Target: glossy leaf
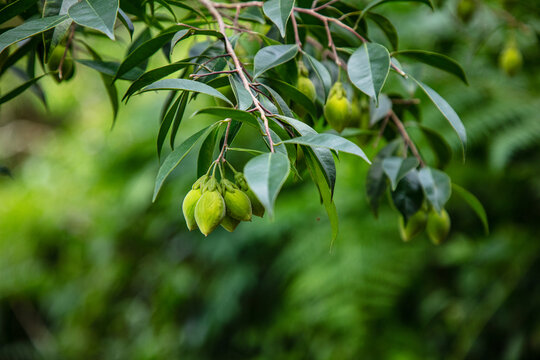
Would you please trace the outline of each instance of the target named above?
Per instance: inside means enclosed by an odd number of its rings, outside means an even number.
[[[231,87],[235,96],[237,100],[239,110],[247,110],[253,104],[253,100],[251,96],[249,91],[245,89],[242,83],[237,74],[234,74],[229,76]]]
[[[208,95],[219,98],[232,105],[229,99],[221,93],[212,87],[200,82],[184,79],[165,79],[156,82],[144,88],[137,93],[138,94],[145,92],[157,90],[185,90],[193,92],[200,93]]]
[[[307,61],[310,67],[323,87],[324,89],[324,98],[325,100],[332,86],[332,79],[330,74],[326,67],[320,62],[316,59],[310,55],[304,52],[303,56]]]
[[[265,47],[258,51],[254,58],[254,79],[261,75],[266,71],[272,68],[282,64],[294,58],[298,51],[298,47],[295,45],[274,45]]]
[[[0,53],[9,46],[15,43],[45,31],[54,27],[68,19],[68,15],[58,15],[49,17],[31,20],[29,20],[14,28],[0,34]]]
[[[451,193],[451,181],[449,176],[445,173],[439,170],[428,167],[425,167],[418,171],[418,177],[427,198],[437,212],[440,212],[450,197]]]
[[[483,225],[486,234],[490,233],[489,232],[489,226],[486,212],[481,202],[471,193],[457,184],[452,183],[452,189],[453,193],[457,194],[467,203],[480,219]]]
[[[235,109],[230,108],[218,107],[209,107],[198,110],[194,115],[203,114],[207,114],[222,117],[222,119],[231,118],[235,120],[243,122],[248,124],[258,129],[259,129],[259,124],[256,117],[252,114],[247,112]]]
[[[299,104],[315,118],[317,117],[317,109],[313,101],[295,87],[286,82],[280,80],[274,79],[268,79],[270,84],[280,95],[285,97]]]
[[[383,170],[388,177],[391,183],[392,190],[395,190],[400,180],[410,171],[414,169],[419,165],[419,161],[413,157],[406,158],[398,157],[388,157],[383,160],[382,165]]]
[[[153,198],[154,202],[165,180],[195,146],[201,138],[204,138],[219,124],[217,123],[201,130],[190,137],[181,144],[172,152],[166,157],[158,172],[155,183]]]
[[[379,102],[377,105],[374,98],[370,98],[370,121],[369,123],[371,127],[378,122],[386,117],[392,108],[392,102],[390,98],[384,94],[379,95]]]
[[[17,0],[8,4],[0,9],[0,24],[5,22],[18,15],[26,10],[36,3],[39,0]]]
[[[374,99],[378,102],[378,97],[382,88],[386,81],[390,67],[390,56],[387,49],[380,45],[373,43],[365,43],[354,52],[349,59],[348,64],[348,74],[351,81],[358,89]]]
[[[250,188],[254,193],[265,208],[271,218],[273,217],[275,201],[280,190],[289,175],[290,169],[290,165],[287,156],[281,153],[266,153],[253,158],[247,162],[244,168],[244,174],[247,182]]]
[[[44,48],[45,46],[44,59],[46,63],[47,63],[54,50],[65,38],[73,21],[70,17],[63,22],[52,29],[43,33]],[[43,17],[59,15],[66,15],[70,7],[75,4],[78,0],[48,0],[44,2],[43,11]]]
[[[172,55],[174,48],[178,42],[179,42],[187,38],[191,34],[191,30],[189,29],[182,29],[175,33],[171,41],[170,50],[170,54]]]
[[[380,199],[387,187],[387,183],[382,165],[384,159],[393,155],[400,145],[400,141],[392,141],[381,150],[380,150],[373,160],[373,162],[368,171],[366,181],[366,195],[371,209],[376,218],[378,215],[378,210]]]
[[[118,17],[127,30],[130,35],[130,38],[133,39],[134,30],[134,26],[131,20],[127,14],[120,8],[118,10]]]
[[[103,33],[113,40],[115,39],[114,32],[114,27],[119,6],[119,0],[81,0],[69,8],[68,15],[79,25],[92,28]]]
[[[398,49],[398,43],[399,43],[397,31],[393,24],[385,17],[379,14],[373,13],[367,13],[367,17],[375,23],[382,31],[385,35],[389,41],[393,49],[396,50]]]
[[[178,132],[178,129],[183,118],[187,104],[189,100],[189,94],[186,90],[180,97],[181,101],[175,113],[171,130],[170,139],[170,143],[171,149],[174,149],[176,136]]]
[[[467,139],[466,131],[464,126],[461,120],[457,114],[449,104],[436,92],[428,86],[420,81],[413,78],[410,76],[419,86],[428,96],[454,129],[458,136],[461,142],[463,157],[465,157],[465,151]]]
[[[396,207],[406,220],[417,212],[421,207],[424,199],[424,195],[417,171],[411,171],[401,180],[395,190],[391,194],[393,202]]]
[[[291,15],[294,6],[295,0],[269,0],[263,3],[263,11],[266,16],[274,23],[280,32],[281,37],[285,38],[285,33],[288,20]]]
[[[283,143],[291,143],[310,146],[321,147],[327,148],[332,150],[339,151],[355,155],[360,157],[370,164],[371,162],[360,148],[352,142],[340,136],[326,133],[322,134],[310,134],[283,141]]]
[[[420,50],[404,50],[393,53],[394,56],[401,55],[429,65],[447,72],[454,75],[460,79],[466,84],[468,84],[467,78],[465,73],[462,67],[454,60],[444,55],[438,53]]]

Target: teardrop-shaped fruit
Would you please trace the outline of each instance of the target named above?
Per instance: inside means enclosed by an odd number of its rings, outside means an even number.
[[[226,179],[223,179],[221,184],[224,192],[223,196],[225,201],[226,207],[226,211],[227,215],[235,219],[242,221],[251,221],[252,212],[251,203],[249,197],[233,183]]]
[[[440,213],[432,209],[428,214],[426,230],[429,237],[432,242],[436,245],[438,245],[444,241],[448,235],[451,225],[450,217],[444,208]]]
[[[476,4],[475,0],[460,0],[457,5],[457,14],[460,19],[464,22],[468,22],[472,17],[474,14],[476,10]]]
[[[399,217],[399,227],[400,235],[403,241],[406,242],[410,241],[413,238],[421,233],[426,228],[427,214],[422,210],[418,210],[414,215],[410,217],[406,223],[402,216]]]
[[[523,64],[523,60],[522,55],[519,49],[515,43],[510,43],[512,44],[507,45],[501,53],[499,59],[499,65],[504,72],[509,76],[513,76],[517,74],[521,68]]]
[[[196,205],[201,196],[201,188],[194,190],[190,190],[185,197],[182,206],[184,216],[188,229],[191,231],[197,228],[197,225],[194,214]]]
[[[213,191],[207,191],[202,194],[196,205],[194,214],[196,222],[201,232],[206,236],[210,234],[221,222],[225,216],[226,212],[224,199],[218,190]]]
[[[234,231],[240,222],[240,220],[235,219],[227,215],[222,219],[221,226],[227,230],[227,231],[232,232]]]
[[[69,52],[65,54],[66,46],[58,45],[53,51],[51,55],[47,64],[48,69],[52,72],[54,72],[53,75],[54,79],[59,83],[62,81],[71,79],[74,73],[74,65],[73,60],[69,54]],[[63,57],[64,58],[61,68],[62,75],[60,78],[60,73],[59,68]]]
[[[347,98],[345,90],[344,90],[341,82],[337,82],[332,87],[328,98],[324,107],[324,115],[326,120],[330,125],[333,128],[337,131],[340,132],[345,128],[348,122],[350,114],[350,104]]]
[[[253,192],[248,186],[244,176],[240,171],[235,174],[235,181],[237,185],[241,190],[245,192],[249,199],[251,203],[252,210],[252,214],[259,217],[263,217],[265,212],[265,208]]]
[[[316,89],[313,83],[309,78],[310,77],[302,76],[302,75],[298,77],[297,86],[298,90],[308,97],[311,101],[315,101],[316,97]]]

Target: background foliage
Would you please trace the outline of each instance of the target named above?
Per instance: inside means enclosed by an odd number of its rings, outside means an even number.
[[[240,226],[233,236],[220,229],[209,238],[186,232],[180,209],[180,202],[195,176],[175,172],[156,204],[151,204],[153,181],[158,165],[155,155],[156,121],[161,96],[149,94],[130,101],[130,106],[121,108],[114,131],[110,131],[110,108],[97,73],[78,65],[76,79],[61,86],[46,78],[42,84],[49,96],[49,112],[29,93],[2,107],[0,115],[0,161],[12,170],[14,178],[0,177],[0,359],[132,358],[137,359],[185,358],[189,359],[242,358],[265,359],[381,359],[534,359],[540,355],[540,293],[536,280],[540,271],[537,216],[540,212],[538,101],[539,66],[538,25],[540,18],[534,4],[515,5],[511,13],[527,27],[517,26],[516,37],[524,56],[524,69],[511,79],[498,68],[498,57],[511,27],[499,1],[484,1],[467,24],[456,17],[456,1],[439,1],[437,13],[420,6],[398,5],[380,9],[397,25],[402,48],[435,49],[462,62],[470,82],[469,88],[450,76],[425,68],[434,86],[457,109],[469,133],[469,147],[465,166],[456,155],[448,170],[453,180],[476,193],[486,208],[492,229],[484,236],[478,218],[461,202],[453,198],[447,207],[453,221],[451,239],[440,247],[431,247],[424,236],[404,245],[399,238],[396,213],[384,204],[376,221],[370,212],[363,191],[367,168],[358,167],[358,160],[344,154],[340,158],[335,199],[341,220],[340,237],[329,254],[330,227],[312,184],[287,184],[277,202],[275,223],[262,218]],[[420,104],[424,122],[437,126],[437,117],[431,105],[423,97]],[[188,106],[189,114],[213,102],[203,96]],[[192,133],[206,118],[181,123],[185,133]],[[119,49],[113,42],[97,40],[96,44],[112,55]],[[378,149],[364,148],[371,159]]]

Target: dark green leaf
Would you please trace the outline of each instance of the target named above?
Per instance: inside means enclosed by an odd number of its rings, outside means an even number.
[[[411,58],[415,60],[437,68],[447,72],[454,75],[460,79],[466,84],[468,84],[467,78],[465,73],[462,67],[454,60],[444,55],[432,52],[420,50],[401,50],[392,54],[395,55],[400,55]]]
[[[1,34],[0,35],[0,53],[9,46],[15,43],[37,34],[41,33],[56,26],[69,18],[67,15],[58,15],[49,17],[31,20],[29,20],[20,25]]]
[[[249,7],[240,13],[239,17],[240,19],[249,20],[257,22],[261,24],[265,24],[265,20],[262,11],[259,7]]]
[[[421,208],[424,198],[422,187],[419,180],[417,171],[411,171],[401,180],[396,188],[396,190],[391,193],[393,202],[396,207],[406,220]]]
[[[1,24],[7,21],[23,12],[29,8],[37,2],[37,0],[16,0],[1,8],[0,11],[0,24]]]
[[[434,7],[431,1],[432,0],[375,0],[366,5],[367,6],[363,9],[363,13],[366,13],[372,9],[376,7],[385,3],[394,2],[419,2],[428,5],[433,11]]]
[[[163,118],[161,122],[158,134],[157,141],[157,149],[158,157],[160,157],[163,146],[168,133],[173,122],[180,107],[184,93],[182,93],[167,110],[164,114]]]
[[[450,146],[444,138],[436,131],[432,129],[422,125],[418,124],[418,126],[427,140],[429,144],[437,156],[438,160],[438,167],[443,168],[448,165],[452,157],[452,150]]]
[[[281,153],[266,153],[250,159],[244,168],[244,174],[247,182],[250,188],[254,193],[265,208],[271,218],[273,218],[275,201],[280,190],[287,178],[290,171],[290,164],[287,156]]]
[[[324,98],[325,100],[332,86],[332,80],[331,76],[329,72],[323,64],[316,59],[310,55],[304,52],[303,56],[307,61],[310,67],[323,87],[324,89]]]
[[[194,147],[201,138],[205,138],[219,123],[217,123],[201,130],[190,137],[181,144],[172,152],[166,157],[158,172],[156,179],[153,197],[154,202],[165,180],[170,174],[180,163]]]
[[[116,62],[102,61],[97,60],[75,59],[75,61],[91,68],[103,74],[113,77],[117,72],[117,70],[120,64]],[[126,80],[133,81],[137,79],[142,75],[143,71],[139,68],[133,68],[128,72],[124,74],[119,78],[122,80]]]
[[[231,87],[235,96],[237,100],[239,110],[247,110],[253,104],[253,100],[249,91],[245,89],[238,75],[234,74],[229,77]]]
[[[246,123],[258,129],[259,129],[259,124],[256,117],[252,114],[247,112],[235,109],[230,108],[218,107],[208,107],[197,111],[194,115],[203,114],[207,114],[212,115],[219,116],[223,119],[229,118]]]
[[[180,104],[175,114],[171,131],[170,138],[170,145],[173,150],[176,136],[186,108],[189,98],[189,94],[187,91],[182,94]]]
[[[449,176],[445,173],[439,170],[428,167],[425,167],[418,171],[418,177],[427,198],[437,212],[441,211],[451,195],[451,181]]]
[[[11,172],[9,168],[4,166],[0,166],[0,175],[6,176],[13,177]]]
[[[43,77],[47,75],[48,74],[44,74],[42,75],[34,78],[26,82],[4,95],[0,97],[0,104],[2,104],[14,98],[36,83],[39,80]]]
[[[179,42],[187,38],[191,35],[191,30],[189,29],[183,29],[175,33],[171,41],[170,50],[170,54],[172,55],[175,45]]]
[[[452,183],[452,187],[453,193],[455,193],[462,197],[476,214],[480,219],[483,225],[486,234],[490,233],[489,232],[489,228],[487,216],[486,212],[483,206],[479,200],[471,193],[457,184]]]
[[[118,10],[118,16],[120,20],[123,24],[129,33],[130,34],[130,38],[133,39],[134,27],[134,26],[131,20],[127,14],[120,8]]]
[[[221,93],[212,87],[200,82],[184,79],[165,79],[156,82],[144,88],[137,93],[138,94],[145,92],[157,90],[185,90],[198,93],[202,93],[208,95],[219,98],[232,105],[229,99]]]
[[[377,104],[379,94],[386,81],[390,67],[390,56],[387,49],[379,44],[371,43],[364,43],[350,56],[348,63],[348,72],[350,80],[358,89],[376,100]]]
[[[210,166],[214,159],[214,156],[217,139],[219,132],[219,128],[215,128],[204,140],[199,151],[197,163],[197,176],[200,177],[204,175],[208,170]]]
[[[115,39],[114,32],[114,27],[119,6],[119,0],[82,0],[69,8],[68,14],[78,25],[89,27],[103,33],[113,40]]]
[[[295,87],[286,82],[280,80],[274,79],[266,79],[270,84],[274,88],[279,92],[279,94],[295,102],[303,107],[307,111],[315,118],[317,118],[317,109],[313,101]]]
[[[295,0],[269,0],[264,2],[263,9],[264,13],[276,26],[279,30],[282,37],[285,37],[285,33],[288,19],[291,15],[294,6]]]
[[[370,126],[374,125],[374,124],[388,116],[390,110],[392,110],[392,102],[390,98],[384,94],[379,95],[379,102],[377,105],[374,98],[370,98],[370,123],[369,121]]]
[[[406,158],[398,157],[388,157],[383,160],[382,165],[384,171],[390,180],[391,184],[392,190],[395,190],[397,185],[402,178],[410,171],[414,169],[419,165],[419,161],[413,157]]]
[[[43,33],[44,47],[45,45],[44,58],[45,62],[47,63],[54,50],[65,38],[73,21],[69,18],[52,29]],[[43,13],[43,17],[58,15],[65,15],[68,13],[68,9],[78,1],[76,0],[48,0],[44,2]]]
[[[284,63],[294,58],[298,51],[298,47],[295,45],[274,45],[265,47],[258,51],[254,58],[254,79],[261,75],[266,71],[274,67]]]
[[[397,31],[393,24],[385,17],[381,15],[374,13],[368,13],[367,16],[370,19],[380,28],[388,39],[393,49],[396,50],[398,49],[398,36]]]

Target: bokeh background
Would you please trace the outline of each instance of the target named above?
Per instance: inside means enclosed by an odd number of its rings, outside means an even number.
[[[462,163],[457,142],[449,128],[445,136],[456,151],[449,172],[454,182],[469,189],[484,203],[490,222],[490,234],[486,235],[478,218],[459,198],[452,198],[447,207],[452,219],[452,234],[445,244],[433,247],[424,235],[405,245],[399,238],[396,212],[385,204],[376,220],[368,209],[364,188],[367,166],[356,158],[341,155],[335,198],[341,222],[339,238],[330,252],[330,226],[312,182],[288,183],[278,199],[276,220],[260,219],[241,224],[233,235],[220,228],[206,239],[199,232],[187,232],[181,211],[181,201],[196,177],[193,156],[170,178],[156,203],[151,203],[152,184],[159,165],[154,147],[164,93],[138,96],[122,107],[115,128],[111,130],[112,112],[97,72],[78,64],[75,79],[60,86],[48,78],[41,83],[48,95],[48,110],[29,92],[0,108],[0,164],[10,167],[14,177],[0,177],[0,359],[360,359],[540,359],[540,87],[540,5],[535,1],[519,1],[507,11],[496,1],[481,1],[471,21],[464,23],[456,16],[456,1],[438,1],[436,13],[421,5],[393,4],[379,9],[397,25],[401,49],[429,49],[450,55],[463,65],[470,79],[467,87],[447,74],[422,67],[408,69],[418,73],[450,103],[462,117],[470,139],[466,162]],[[522,71],[513,78],[499,70],[498,57],[507,39],[514,34],[525,59]],[[180,141],[211,120],[196,116],[181,123]],[[121,43],[92,40],[113,58],[129,45],[125,34]],[[438,127],[440,117],[430,103],[420,96],[424,123]],[[200,97],[188,107],[187,114],[210,104],[212,100]],[[364,149],[371,157],[378,151],[370,143]],[[165,61],[158,56],[149,65],[156,66]],[[251,142],[248,133],[235,141]]]

